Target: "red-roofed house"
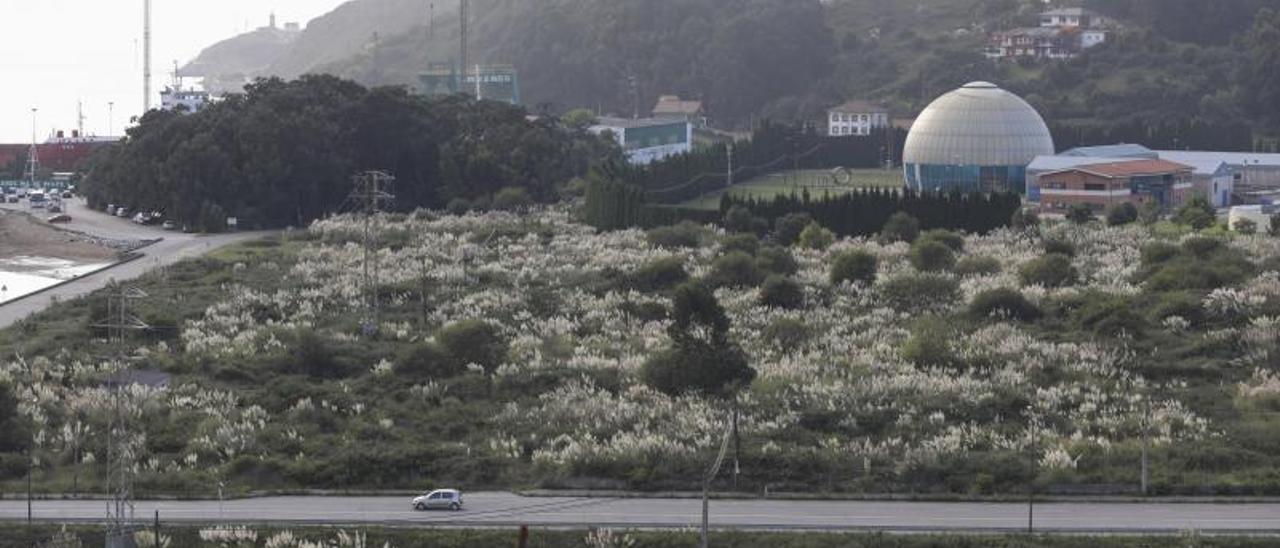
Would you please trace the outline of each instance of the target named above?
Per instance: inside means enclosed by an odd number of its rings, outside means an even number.
[[[676,95],[662,95],[659,99],[652,111],[653,118],[664,119],[677,119],[687,121],[698,127],[705,127],[705,115],[701,101],[685,100]]]
[[[1178,207],[1195,192],[1193,178],[1194,170],[1192,166],[1164,160],[1142,159],[1078,166],[1040,174],[1041,209],[1046,212],[1064,212],[1077,204],[1086,204],[1099,214],[1111,206],[1128,202],[1137,206],[1154,199],[1165,210]]]

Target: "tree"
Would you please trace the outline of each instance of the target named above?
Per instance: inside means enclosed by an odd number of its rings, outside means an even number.
[[[1242,40],[1248,56],[1247,67],[1243,71],[1246,83],[1244,87],[1251,104],[1262,116],[1267,125],[1272,129],[1280,128],[1280,11],[1268,7],[1257,12],[1252,28]]]
[[[805,297],[803,288],[793,280],[779,275],[771,275],[764,283],[760,291],[760,302],[763,306],[785,309],[798,309],[803,307]]]
[[[1197,195],[1189,199],[1178,209],[1173,218],[1176,223],[1189,226],[1196,230],[1202,230],[1211,226],[1217,222],[1217,212],[1205,197]]]
[[[1268,234],[1273,237],[1280,236],[1280,214],[1275,214],[1270,217],[1268,229]]]
[[[833,244],[835,239],[834,233],[815,222],[811,222],[800,235],[800,245],[806,248],[816,250],[825,250]]]
[[[1160,220],[1163,214],[1160,204],[1155,199],[1149,199],[1142,202],[1139,212],[1139,222],[1144,225],[1149,226],[1154,224]]]
[[[495,326],[481,320],[465,320],[447,326],[436,333],[435,341],[444,352],[451,367],[455,369],[461,369],[473,364],[478,365],[491,374],[505,361],[508,350],[508,342]]]
[[[1071,206],[1068,210],[1065,216],[1068,221],[1074,224],[1087,224],[1095,219],[1093,211],[1087,204],[1078,203]]]
[[[1242,235],[1253,235],[1257,233],[1257,223],[1249,219],[1240,219],[1235,222],[1233,229],[1236,232]]]
[[[14,387],[7,382],[0,382],[0,453],[19,453],[26,450],[28,444],[30,424],[18,412],[18,398],[14,391]]]
[[[781,217],[775,222],[774,237],[779,244],[783,246],[790,246],[799,241],[802,233],[810,224],[814,222],[813,217],[807,213],[791,213]]]
[[[1025,264],[1019,271],[1019,276],[1024,285],[1037,285],[1049,288],[1065,287],[1075,284],[1078,278],[1078,273],[1073,265],[1070,257],[1060,254],[1052,253]]]
[[[753,287],[759,285],[764,279],[765,273],[761,271],[754,258],[741,251],[733,251],[714,260],[708,278],[710,282],[719,287]]]
[[[915,268],[923,272],[936,272],[949,270],[955,266],[956,258],[951,249],[945,245],[936,241],[921,239],[912,246],[909,255],[910,262]]]
[[[856,250],[843,253],[835,257],[830,270],[830,282],[835,285],[847,282],[859,282],[867,284],[874,283],[878,269],[878,262],[875,256],[865,251]]]
[[[678,287],[673,295],[672,322],[667,331],[673,342],[671,347],[650,357],[641,368],[641,377],[646,384],[664,393],[675,395],[692,392],[716,395],[724,395],[750,384],[757,374],[748,364],[746,354],[728,338],[730,322],[711,289],[703,283],[691,282]]]
[[[920,229],[920,225],[919,221],[910,215],[904,212],[897,212],[890,217],[883,227],[880,234],[880,240],[885,243],[890,243],[901,242],[912,243],[919,237]]]
[[[1116,205],[1108,209],[1106,218],[1108,226],[1120,226],[1130,224],[1137,221],[1139,217],[1139,212],[1136,206],[1129,202]]]

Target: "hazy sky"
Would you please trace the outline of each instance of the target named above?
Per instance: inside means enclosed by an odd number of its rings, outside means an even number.
[[[38,108],[37,127],[41,141],[54,129],[73,130],[77,124],[77,101],[83,101],[86,133],[105,135],[108,129],[108,102],[114,102],[114,133],[118,134],[142,109],[142,66],[141,57],[143,0],[0,0],[0,113],[0,143],[29,142],[31,135],[31,108]],[[335,8],[345,0],[152,0],[153,20],[153,104],[159,103],[159,91],[171,81],[174,60],[187,63],[206,46],[252,28],[265,26],[273,10],[281,24],[290,21],[306,22]]]

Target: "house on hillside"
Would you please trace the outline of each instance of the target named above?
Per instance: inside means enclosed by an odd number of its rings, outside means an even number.
[[[872,130],[886,128],[890,126],[891,121],[888,109],[882,105],[866,101],[853,100],[828,110],[828,136],[870,135]]]
[[[652,117],[656,119],[675,119],[687,121],[699,128],[707,126],[702,101],[686,100],[677,95],[664,95],[659,98],[652,111]]]
[[[1088,49],[1106,42],[1110,21],[1104,16],[1083,8],[1063,8],[1040,13],[1038,28],[1020,28],[989,33],[985,56],[994,59],[1015,59],[1022,58],[1045,59],[1069,59]]]

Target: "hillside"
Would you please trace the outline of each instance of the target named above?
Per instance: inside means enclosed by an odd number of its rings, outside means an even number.
[[[470,61],[481,63],[509,63],[520,67],[524,102],[534,109],[566,110],[577,106],[627,114],[638,104],[642,112],[661,94],[676,93],[703,100],[717,125],[742,127],[755,118],[814,119],[831,105],[852,97],[887,101],[901,117],[913,115],[935,96],[971,80],[992,80],[1024,95],[1051,119],[1088,124],[1189,118],[1276,126],[1276,108],[1248,90],[1267,89],[1249,75],[1269,72],[1248,67],[1251,51],[1243,42],[1262,7],[1280,7],[1280,0],[1240,0],[1228,3],[1206,3],[1193,0],[1089,0],[1084,3],[1118,19],[1123,27],[1109,43],[1069,62],[994,63],[980,54],[988,31],[1033,25],[1044,3],[1026,0],[937,0],[912,4],[887,0],[729,0],[691,0],[642,5],[622,0],[548,0],[536,3],[513,0],[474,0]],[[424,0],[357,0],[317,20],[268,71],[288,77],[309,71],[329,72],[367,84],[415,85],[417,73],[430,63],[457,59],[458,25],[455,2],[437,2],[433,26]]]
[[[244,83],[255,77],[269,73],[271,66],[287,53],[298,37],[298,33],[285,31],[277,28],[264,27],[218,43],[206,49],[194,60],[181,69],[183,77],[204,77],[204,85],[209,91],[217,93],[240,90]]]

